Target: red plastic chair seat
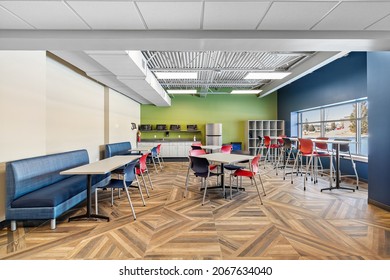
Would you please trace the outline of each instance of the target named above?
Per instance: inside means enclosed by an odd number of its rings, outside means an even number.
[[[277,144],[271,144],[265,147],[269,148],[277,148],[281,147]]]
[[[317,153],[319,152],[314,151],[311,153],[306,153],[302,152],[301,155],[304,156],[310,156],[323,157],[327,157],[332,156],[328,153],[324,152]]]
[[[246,169],[239,169],[234,172],[234,176],[240,176],[249,177],[253,177],[255,175],[254,172],[251,171]]]

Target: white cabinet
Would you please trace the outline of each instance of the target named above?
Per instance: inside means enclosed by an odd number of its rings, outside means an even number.
[[[175,157],[173,158],[182,157],[188,157],[189,150],[191,150],[191,145],[195,142],[191,141],[179,141],[175,142],[165,141],[161,141],[157,142],[153,141],[154,142],[139,142],[137,145],[138,148],[145,148],[154,147],[158,145],[159,144],[161,144],[161,156],[164,158]]]
[[[284,120],[248,120],[246,123],[245,137],[246,139],[246,149],[253,155],[255,155],[258,144],[258,136],[264,137],[265,136],[276,137],[282,135],[284,135],[285,131],[284,126]],[[277,141],[275,138],[271,143],[276,143]]]

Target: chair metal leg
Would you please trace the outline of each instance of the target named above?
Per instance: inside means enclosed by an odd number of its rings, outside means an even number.
[[[150,175],[148,171],[149,170],[144,171],[147,173],[148,178],[152,191],[154,189],[153,186]]]
[[[158,172],[155,161],[153,156],[152,155],[152,160],[156,173],[158,173]]]
[[[203,197],[202,206],[204,205],[206,195],[208,183],[207,177],[205,180],[204,178],[202,179],[204,183],[204,193]]]
[[[263,183],[260,173],[258,173],[259,179],[262,186],[263,192],[264,192],[264,196],[266,196],[266,194]]]
[[[253,180],[254,180],[256,189],[261,203],[262,206],[263,204],[263,202],[259,191],[255,177],[254,175]]]
[[[231,173],[230,177],[230,181],[229,183],[230,189],[230,198],[232,201],[232,179],[233,175]]]
[[[137,176],[134,178],[136,178],[137,184],[138,187],[137,187],[139,191],[142,201],[144,206],[146,206],[146,205],[143,195],[139,181]]]
[[[148,189],[146,183],[144,176],[142,171],[140,171],[141,176],[142,178],[143,184],[147,194],[147,197],[150,197]]]
[[[307,174],[309,173],[309,169],[312,164],[313,156],[310,156],[310,159],[308,163],[307,163],[305,176],[304,177],[304,190],[306,190],[306,186]],[[312,168],[313,170],[313,167]]]
[[[358,191],[359,187],[359,177],[356,169],[356,165],[352,158],[351,154],[350,156],[352,163],[354,171],[356,178],[356,182],[357,180],[356,184],[356,188]]]
[[[298,172],[299,162],[300,156],[298,153],[296,158],[295,158],[293,167],[291,173],[291,184],[293,184],[293,175],[296,165],[297,167],[297,174],[298,176]]]
[[[134,208],[130,197],[129,192],[126,185],[125,187],[124,185],[124,189],[126,193],[126,195],[130,205],[134,219],[135,220],[136,220],[136,216]]]
[[[160,170],[162,170],[162,166],[160,161],[160,157],[158,156],[156,157],[160,168]]]
[[[190,166],[188,166],[187,174],[186,179],[186,183],[185,187],[184,198],[187,196],[188,188],[188,182],[189,178]]]

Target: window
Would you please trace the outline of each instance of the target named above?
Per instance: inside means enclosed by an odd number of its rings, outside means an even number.
[[[363,156],[368,156],[368,107],[367,98],[364,98],[356,100],[350,101],[339,104],[328,105],[299,111],[291,115],[297,118],[298,121],[292,120],[291,124],[296,123],[297,125],[299,137],[306,138],[326,137],[331,138],[339,138],[350,139],[353,143],[350,144],[350,150],[352,154]]]

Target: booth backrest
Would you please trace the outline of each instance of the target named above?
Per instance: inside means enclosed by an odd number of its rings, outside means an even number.
[[[60,153],[13,161],[6,164],[7,196],[7,204],[16,199],[26,194],[41,188],[68,178],[71,176],[60,175],[59,172],[68,169],[89,163],[89,159],[87,150],[77,150],[75,151]]]
[[[131,143],[129,142],[121,142],[117,143],[107,144],[105,146],[105,158],[108,158],[117,155],[123,155],[130,154],[129,150],[132,148]]]

